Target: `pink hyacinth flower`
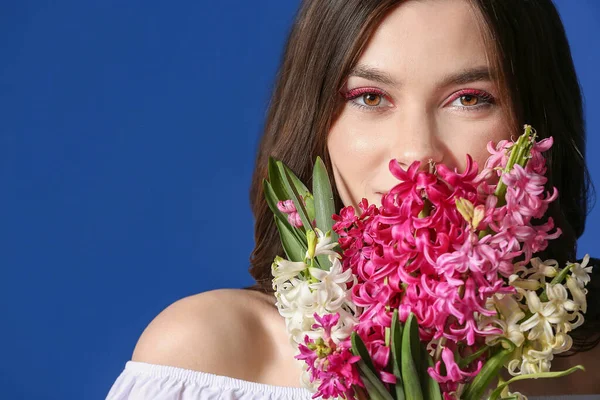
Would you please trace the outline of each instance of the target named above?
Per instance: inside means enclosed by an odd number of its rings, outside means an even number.
[[[288,221],[292,226],[297,227],[302,227],[303,225],[302,221],[300,217],[292,200],[287,200],[283,201],[279,201],[277,204],[277,208],[283,213],[288,214]]]

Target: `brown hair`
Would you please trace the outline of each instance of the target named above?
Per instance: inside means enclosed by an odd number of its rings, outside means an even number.
[[[563,26],[551,0],[469,0],[477,14],[487,42],[489,63],[496,72],[502,101],[513,106],[506,107],[510,129],[518,136],[525,122],[536,128],[539,137],[554,136],[554,145],[548,153],[548,189],[558,187],[559,197],[548,210],[547,216],[552,218],[563,233],[540,257],[557,259],[561,265],[576,258],[576,240],[583,233],[588,206],[589,177],[585,162],[585,133],[581,93]],[[257,282],[251,289],[272,292],[270,266],[275,256],[283,254],[275,224],[262,192],[262,180],[267,177],[267,161],[270,156],[283,161],[310,187],[312,166],[317,156],[322,157],[328,170],[332,171],[326,145],[327,134],[341,105],[338,91],[380,21],[403,0],[303,0],[286,45],[258,152],[250,192],[251,205],[255,219],[255,247],[252,253],[250,273]],[[576,330],[575,343],[580,349],[598,342],[589,343],[589,333],[598,331],[598,317],[591,320],[588,315],[586,325]],[[334,186],[336,210],[343,206]]]

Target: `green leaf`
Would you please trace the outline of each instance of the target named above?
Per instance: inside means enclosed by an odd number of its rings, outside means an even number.
[[[585,368],[581,365],[577,365],[567,370],[561,371],[549,372],[545,372],[541,373],[520,375],[498,385],[498,387],[493,391],[489,397],[489,400],[494,400],[498,399],[501,394],[502,390],[507,386],[514,382],[521,380],[531,379],[546,378],[556,378],[565,376],[573,373],[579,370],[585,371]]]
[[[327,255],[320,255],[316,257],[316,266],[323,270],[328,271],[330,270],[332,265]]]
[[[263,191],[268,205],[273,214],[277,217],[286,225],[291,229],[293,228],[289,223],[287,219],[287,215],[283,213],[278,209],[277,204],[279,200],[270,183],[265,179],[263,179]]]
[[[428,400],[442,400],[441,390],[439,384],[436,380],[432,378],[428,372],[428,367],[434,367],[434,363],[432,358],[427,351],[422,342],[421,345],[421,352],[420,350],[421,358],[421,371],[420,375],[421,379],[421,385],[423,392],[424,398]]]
[[[351,343],[352,347],[351,350],[354,355],[359,355],[364,363],[371,369],[373,373],[377,373],[376,372],[375,368],[367,349],[364,343],[358,334],[354,330],[351,334]]]
[[[324,233],[331,231],[331,238],[334,242],[338,240],[337,234],[332,230],[333,224],[332,216],[335,212],[335,208],[332,189],[328,174],[324,164],[321,158],[318,156],[313,170],[313,185],[314,207],[316,226]],[[325,255],[318,257],[320,265],[326,270],[331,269],[331,263]]]
[[[291,231],[288,224],[287,226],[280,220],[274,215],[275,222],[278,230],[282,245],[287,257],[291,261],[303,261],[307,250],[306,245],[299,240],[292,230]]]
[[[303,244],[302,248],[305,253],[306,251],[307,247],[307,243],[306,235],[304,234],[298,229],[290,225],[287,218],[287,215],[283,213],[277,208],[277,204],[278,200],[269,182],[263,179],[263,189],[268,206],[281,223],[286,227],[288,231],[292,232],[296,238]]]
[[[280,170],[277,164],[278,162],[274,158],[270,157],[268,163],[268,178],[272,189],[275,194],[277,199],[282,201],[290,199],[286,189],[281,175]]]
[[[378,377],[375,367],[364,343],[358,334],[354,330],[351,335],[352,353],[361,357],[361,360],[357,362],[357,365],[362,374],[370,399],[378,399],[393,400],[393,398],[387,391],[384,385]],[[380,397],[374,397],[376,396],[382,396]]]
[[[419,374],[422,368],[421,363],[421,348],[422,348],[420,340],[418,326],[418,322],[415,316],[413,314],[413,319],[412,324],[409,331],[410,335],[410,342],[411,350],[413,361],[417,370]]]
[[[324,163],[320,157],[317,158],[313,171],[313,194],[315,202],[315,209],[316,225],[322,232],[332,231],[332,237],[332,241],[337,241],[337,235],[332,229],[334,221],[333,221],[332,217],[335,212],[335,207],[332,189],[327,170]]]
[[[493,379],[498,376],[500,370],[508,359],[509,359],[515,348],[514,344],[507,340],[504,341],[511,346],[507,349],[502,348],[502,349],[488,360],[474,379],[465,389],[463,396],[464,400],[479,400],[482,398],[485,391]]]
[[[295,175],[291,169],[281,162],[278,163],[282,165],[286,175],[291,179],[291,182],[296,190],[296,191],[300,196],[304,197],[308,194],[310,194],[310,192],[303,182]]]
[[[284,174],[284,184],[289,193],[291,193],[291,198],[301,219],[304,228],[306,232],[310,231],[314,232],[312,228],[312,224],[308,218],[307,212],[296,188],[292,183],[293,177],[292,179],[293,174],[287,167],[278,161],[278,165],[282,174]],[[314,259],[313,266],[320,269],[325,269],[320,263],[319,259],[320,257]],[[308,239],[307,241],[307,248],[308,246]]]
[[[363,382],[367,391],[370,400],[395,400],[392,396],[387,390],[384,385],[371,369],[362,360],[357,362],[357,365],[363,377]]]
[[[307,194],[303,196],[305,208],[308,216],[309,220],[314,221],[315,221],[315,204],[313,195],[311,193],[307,193]]]
[[[282,162],[271,157],[269,158],[268,171],[269,180],[272,189],[278,199],[282,201],[288,200],[292,200],[301,217],[302,215],[295,199],[299,196],[297,190],[296,192],[289,186],[291,185],[290,180],[295,180],[304,194],[308,192],[306,188],[293,173],[290,169],[285,166]],[[303,219],[303,227],[295,228],[294,229],[303,233],[298,236],[304,236],[306,229],[311,229],[312,225],[306,225]],[[305,215],[307,213],[303,207],[304,213]],[[302,241],[306,243],[306,238]]]
[[[418,334],[418,324],[414,315],[411,312],[405,324],[402,336],[401,363],[401,369],[405,393],[405,398],[412,400],[424,400],[419,377],[420,351],[420,340]]]
[[[390,361],[392,364],[392,369],[393,373],[396,377],[395,391],[396,395],[396,400],[405,400],[404,391],[403,378],[401,372],[401,357],[402,335],[402,325],[398,318],[398,310],[395,308],[392,316],[390,341],[391,353]]]

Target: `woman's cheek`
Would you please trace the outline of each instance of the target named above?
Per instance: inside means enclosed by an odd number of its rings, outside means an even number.
[[[345,205],[355,205],[364,197],[371,197],[368,185],[376,175],[377,170],[381,165],[381,160],[385,155],[386,144],[376,140],[377,135],[373,134],[373,127],[364,126],[365,121],[357,121],[351,118],[337,121],[330,131],[328,141],[328,148],[336,179],[336,185]]]
[[[370,178],[376,176],[378,170],[383,164],[387,165],[387,161],[382,159],[389,157],[389,140],[386,140],[383,134],[377,132],[376,127],[372,126],[363,126],[356,124],[352,126],[345,126],[345,131],[343,144],[338,142],[339,148],[335,150],[339,153],[340,164],[345,166],[343,171],[344,175],[352,174],[352,178],[347,178],[353,182],[354,186],[360,182],[361,185]]]
[[[446,142],[446,147],[452,154],[452,158],[456,161],[459,171],[463,171],[466,167],[466,155],[469,154],[477,164],[479,171],[483,169],[486,161],[490,155],[487,149],[487,144],[491,141],[495,144],[504,139],[510,139],[510,131],[507,127],[502,112],[496,111],[487,118],[477,122],[462,121],[452,126],[450,130],[444,131],[444,137],[449,138]]]

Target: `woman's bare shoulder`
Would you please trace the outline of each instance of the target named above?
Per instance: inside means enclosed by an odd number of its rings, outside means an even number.
[[[276,339],[277,331],[273,329],[273,322],[279,320],[276,308],[268,295],[246,290],[234,289],[220,289],[202,293],[184,298],[173,303],[155,317],[142,334],[138,341],[132,356],[133,361],[173,366],[253,381],[260,380],[261,371],[269,359],[275,356],[276,347],[271,345]]]

